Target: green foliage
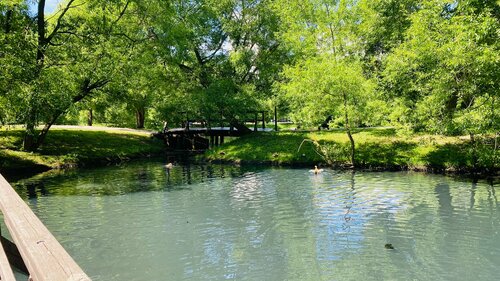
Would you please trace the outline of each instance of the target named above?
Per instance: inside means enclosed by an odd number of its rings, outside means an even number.
[[[402,97],[403,105],[412,110],[404,112],[399,116],[416,129],[448,134],[489,132],[498,130],[498,119],[494,112],[499,110],[497,103],[500,59],[498,31],[500,24],[490,9],[475,9],[473,3],[460,2],[454,7],[448,6],[448,1],[424,1],[420,10],[411,15],[412,23],[406,33],[406,41],[399,46],[390,54],[385,62],[383,85],[393,97]]]
[[[372,94],[372,86],[369,80],[366,80],[363,76],[361,65],[353,61],[346,61],[338,60],[334,57],[324,55],[305,60],[292,67],[286,67],[284,74],[288,81],[281,86],[282,91],[288,101],[293,113],[292,116],[296,119],[311,124],[318,124],[322,122],[326,116],[334,114],[344,122],[344,114],[346,109],[350,117],[350,121],[356,125],[362,124],[364,120],[364,109],[369,96]],[[344,108],[344,96],[347,100],[347,108]]]
[[[179,126],[186,117],[219,123],[220,119],[245,119],[245,111],[278,109],[279,113],[306,127],[317,127],[329,115],[334,115],[331,125],[345,127],[391,125],[408,134],[412,132],[427,132],[451,135],[466,134],[475,137],[500,131],[498,92],[500,88],[500,5],[498,1],[397,0],[311,0],[299,1],[277,0],[198,0],[96,1],[67,0],[53,15],[31,15],[27,6],[39,4],[17,0],[0,2],[0,124],[25,124],[24,146],[26,150],[35,150],[42,144],[51,125],[59,123],[86,123],[92,111],[93,122],[116,126],[161,128],[165,120],[172,127]],[[343,151],[338,146],[331,151]]]

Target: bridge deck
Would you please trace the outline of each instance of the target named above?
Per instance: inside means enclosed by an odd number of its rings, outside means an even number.
[[[214,127],[208,128],[190,127],[189,129],[183,128],[173,128],[166,131],[166,134],[210,134],[208,135],[214,134],[212,135],[222,134],[233,131],[238,132],[238,128],[224,127]],[[267,132],[274,131],[270,128],[257,128],[258,133],[259,132]]]

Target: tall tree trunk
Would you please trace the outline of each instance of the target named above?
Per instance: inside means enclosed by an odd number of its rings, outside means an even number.
[[[470,140],[472,148],[471,155],[471,159],[474,173],[476,171],[477,167],[478,158],[477,155],[477,144],[475,138],[474,133],[470,132]]]
[[[28,106],[28,112],[26,120],[26,128],[23,143],[23,150],[32,152],[38,148],[39,137],[38,139],[36,131],[37,115],[37,106],[36,102],[37,96],[37,88],[31,94],[30,100]],[[37,28],[38,34],[38,40],[36,60],[37,67],[35,71],[33,80],[37,80],[39,77],[44,64],[44,50],[46,45],[45,30],[44,10],[45,6],[45,0],[40,0],[38,3]]]
[[[36,142],[37,144],[36,135],[35,124],[32,120],[28,120],[27,124],[26,122],[26,127],[24,135],[23,144],[23,150],[31,152],[35,150]]]
[[[44,56],[44,51],[47,44],[46,35],[45,21],[44,16],[45,0],[39,0],[38,6],[37,25],[38,36],[37,55],[37,63],[40,68],[43,67],[44,60],[45,54]]]
[[[25,151],[32,152],[36,150],[37,136],[36,128],[37,124],[37,105],[35,101],[36,99],[36,92],[32,92],[28,105],[27,114],[25,122],[25,129],[23,143],[23,150]]]
[[[144,128],[145,118],[145,109],[143,108],[141,108],[136,110],[136,126],[138,129],[142,129]]]
[[[348,112],[347,103],[347,97],[345,93],[343,95],[344,110],[345,118],[345,127],[348,137],[350,141],[351,151],[350,156],[351,160],[351,164],[354,168],[355,166],[355,143],[351,133],[351,129],[350,129]]]
[[[88,115],[87,124],[88,126],[92,126],[93,124],[93,111],[91,107],[88,111]]]
[[[34,145],[34,149],[37,150],[41,144],[43,144],[44,141],[47,134],[51,127],[57,120],[65,111],[61,110],[60,110],[55,113],[50,121],[51,122],[46,123],[44,127],[40,132],[38,136],[36,144]]]
[[[9,8],[6,13],[6,17],[4,29],[6,34],[9,34],[11,29],[11,23],[13,16],[13,9],[11,8]]]
[[[53,117],[37,135],[36,129],[38,110],[38,93],[39,89],[33,89],[28,106],[28,115],[26,119],[26,129],[23,144],[23,149],[27,151],[36,151],[43,142],[50,128],[65,111],[66,110],[61,110],[54,112]],[[69,9],[75,0],[68,0],[66,6],[59,15],[55,26],[49,35],[46,34],[46,25],[44,13],[45,5],[46,0],[39,0],[37,10],[38,10],[37,19],[37,31],[38,35],[37,42],[36,65],[36,69],[33,76],[33,81],[37,81],[39,78],[44,67],[45,56],[45,52],[55,34],[56,34],[61,26],[61,20]],[[73,98],[73,104],[76,103],[82,99],[94,89],[101,87],[109,82],[105,80],[98,81],[94,84],[90,84],[90,80],[84,82],[84,86],[81,93],[74,97]]]

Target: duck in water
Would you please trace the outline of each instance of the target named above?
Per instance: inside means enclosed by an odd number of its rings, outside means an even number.
[[[316,167],[312,170],[309,171],[313,173],[316,175],[321,174],[319,173],[323,172],[323,169],[317,169],[319,168],[315,165],[314,167]]]

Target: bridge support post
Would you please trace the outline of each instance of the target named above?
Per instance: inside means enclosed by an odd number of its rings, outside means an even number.
[[[224,137],[222,134],[220,137],[220,143],[221,145],[224,144]]]
[[[210,137],[210,147],[212,147],[213,149],[214,145],[214,137],[212,134]]]
[[[258,131],[257,130],[258,119],[258,115],[259,114],[255,113],[254,122],[254,132]]]
[[[278,127],[277,112],[277,106],[275,106],[274,109],[274,123],[275,131],[278,131]]]

